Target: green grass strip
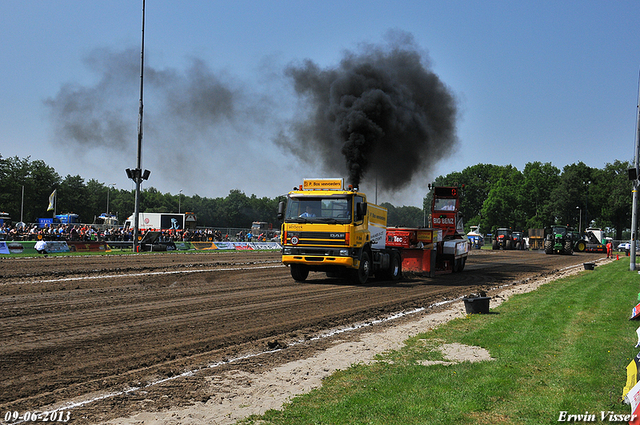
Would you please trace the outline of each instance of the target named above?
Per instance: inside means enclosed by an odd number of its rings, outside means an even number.
[[[621,403],[622,390],[626,381],[626,366],[638,352],[636,331],[640,322],[628,320],[637,301],[640,279],[638,273],[630,272],[628,258],[541,286],[534,292],[515,296],[486,315],[469,315],[407,340],[404,348],[379,356],[379,361],[370,365],[354,365],[327,378],[321,388],[295,398],[281,410],[271,410],[260,416],[253,416],[240,422],[246,424],[421,424],[557,424],[560,413],[596,415],[596,422],[601,422],[601,411],[630,414],[630,407]],[[424,366],[421,361],[443,359],[438,345],[455,342],[486,348],[494,360],[490,361]]]

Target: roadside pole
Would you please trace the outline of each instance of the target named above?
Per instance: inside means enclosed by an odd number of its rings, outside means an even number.
[[[634,160],[634,168],[629,170],[629,177],[632,182],[633,187],[632,192],[632,214],[631,235],[630,258],[630,270],[633,271],[636,269],[636,255],[637,233],[637,217],[638,213],[637,209],[638,197],[638,189],[639,183],[638,179],[640,172],[640,168],[639,164],[640,160],[640,76],[639,74],[638,92],[636,130],[636,142]]]
[[[636,233],[635,229],[637,228],[637,208],[638,182],[637,178],[633,180],[632,199],[632,214],[631,235],[630,258],[630,270],[634,271],[636,267]],[[635,169],[637,174],[638,166],[637,161]]]

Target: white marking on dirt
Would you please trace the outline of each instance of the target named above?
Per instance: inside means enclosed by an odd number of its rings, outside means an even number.
[[[91,276],[66,278],[42,280],[38,280],[27,282],[23,282],[11,283],[14,284],[39,283],[53,283],[69,281],[76,281],[98,279],[133,277],[139,277],[157,275],[166,275],[173,274],[194,273],[213,272],[230,271],[242,271],[260,269],[265,269],[283,267],[282,265],[275,265],[271,266],[244,267],[226,268],[204,269],[155,272],[135,273],[127,274],[107,275]]]

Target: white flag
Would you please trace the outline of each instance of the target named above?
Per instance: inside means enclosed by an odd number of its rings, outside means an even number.
[[[54,210],[54,203],[56,194],[56,190],[54,190],[49,197],[49,203],[47,211],[51,211]]]

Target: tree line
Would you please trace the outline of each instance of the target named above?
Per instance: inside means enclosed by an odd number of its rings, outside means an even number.
[[[632,200],[632,186],[627,170],[633,166],[630,162],[616,160],[601,169],[590,167],[582,162],[567,165],[561,170],[550,163],[535,162],[527,163],[521,172],[511,165],[503,166],[479,164],[436,178],[434,182],[437,186],[464,185],[461,207],[467,225],[479,225],[482,233],[490,233],[499,227],[509,227],[513,230],[526,231],[533,228],[547,228],[555,224],[566,225],[583,230],[587,227],[603,228],[615,239],[629,238],[626,233],[631,226]],[[425,197],[425,205],[430,205],[431,195]]]
[[[79,175],[62,177],[43,161],[16,157],[4,158],[0,156],[0,211],[9,213],[14,222],[19,222],[21,215],[24,222],[33,223],[39,218],[52,217],[54,211],[47,211],[50,196],[55,189],[57,194],[56,214],[74,213],[78,214],[82,223],[93,223],[96,216],[106,212],[115,214],[121,224],[134,212],[135,202],[135,190],[118,189],[93,179],[86,181]],[[153,187],[141,189],[140,196],[140,212],[195,212],[199,226],[212,227],[227,227],[250,228],[253,221],[265,221],[277,225],[277,205],[282,198],[272,199],[246,195],[238,189],[231,190],[225,198],[209,198],[196,195],[188,196],[181,194],[162,193]],[[24,186],[24,204],[22,200],[22,192]]]
[[[608,229],[615,239],[623,239],[623,233],[630,227],[632,194],[627,170],[632,167],[630,162],[615,161],[601,169],[590,167],[581,162],[568,165],[561,170],[550,163],[528,162],[521,172],[511,165],[502,166],[486,164],[479,164],[436,178],[433,183],[439,186],[464,185],[461,207],[467,231],[470,225],[479,225],[483,233],[489,233],[499,227],[510,227],[514,230],[526,230],[530,228],[545,228],[557,223],[583,229],[589,226]],[[39,217],[52,217],[52,211],[46,211],[52,190],[57,190],[56,213],[77,213],[84,223],[92,223],[95,217],[104,212],[116,214],[121,223],[134,211],[134,190],[117,189],[94,179],[86,181],[79,175],[62,177],[43,161],[16,157],[4,158],[0,155],[0,210],[9,213],[16,223],[22,217],[25,222],[36,222]],[[163,193],[152,187],[141,189],[140,212],[192,212],[196,214],[199,226],[249,228],[253,221],[265,221],[277,225],[277,205],[284,197],[273,198],[250,196],[235,188],[224,198],[210,198],[193,195]],[[388,210],[388,225],[417,227],[425,225],[432,197],[430,192],[424,199],[423,209],[412,206],[397,207],[389,203],[382,203]],[[24,186],[24,203],[21,197]]]

